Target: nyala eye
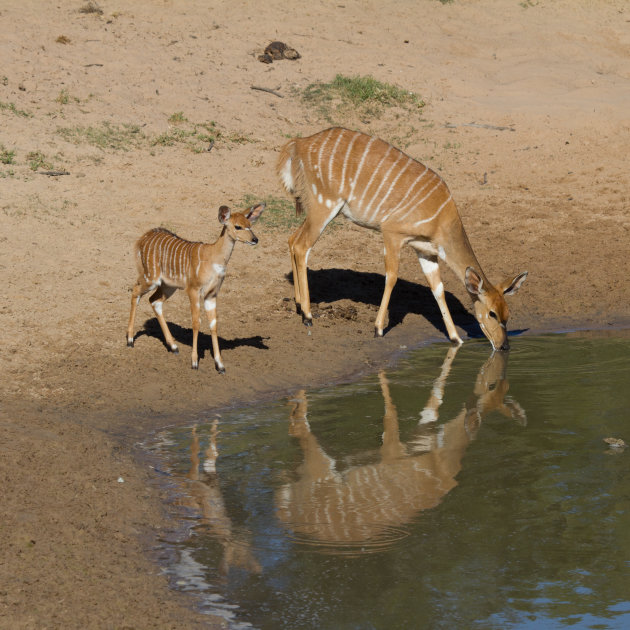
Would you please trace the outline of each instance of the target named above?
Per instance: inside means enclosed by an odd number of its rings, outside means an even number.
[[[499,319],[494,311],[490,311],[489,316],[496,320]]]
[[[234,226],[236,230],[241,230],[243,229],[242,226],[236,225]]]

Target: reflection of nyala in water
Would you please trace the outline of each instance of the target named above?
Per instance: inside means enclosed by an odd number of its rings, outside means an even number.
[[[179,503],[200,513],[201,524],[206,526],[223,547],[223,556],[220,567],[221,573],[227,573],[231,567],[235,567],[259,574],[262,568],[252,553],[251,545],[244,533],[234,532],[231,520],[226,510],[216,471],[216,461],[218,456],[217,441],[217,419],[213,423],[210,439],[203,462],[203,473],[200,472],[200,446],[196,428],[192,427],[191,456],[191,466],[187,476],[188,482],[184,487],[188,496],[182,498]]]
[[[304,457],[298,481],[282,486],[276,497],[277,516],[296,534],[323,542],[346,544],[356,544],[377,539],[389,530],[408,523],[419,511],[435,507],[457,483],[455,478],[461,468],[462,458],[469,443],[475,436],[484,416],[494,410],[525,422],[525,413],[517,403],[505,398],[509,386],[505,376],[507,357],[506,353],[494,353],[481,368],[475,384],[472,399],[457,416],[436,430],[434,423],[438,420],[438,409],[442,401],[445,383],[457,351],[455,347],[449,349],[440,373],[434,383],[430,399],[420,415],[421,419],[415,439],[406,444],[400,441],[397,411],[391,397],[386,376],[382,372],[379,377],[385,407],[383,441],[378,462],[351,468],[341,473],[336,470],[334,460],[326,454],[311,431],[307,419],[307,402],[304,390],[296,396],[290,419],[290,434],[298,438]]]

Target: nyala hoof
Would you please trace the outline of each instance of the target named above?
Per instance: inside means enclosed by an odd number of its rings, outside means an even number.
[[[127,347],[133,348],[134,346],[134,340],[132,339],[128,339],[128,338],[126,339]]]

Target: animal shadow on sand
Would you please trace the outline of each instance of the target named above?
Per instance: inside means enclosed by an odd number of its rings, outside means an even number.
[[[308,280],[312,304],[322,302],[329,303],[345,299],[379,308],[383,294],[385,279],[381,274],[334,268],[316,270],[308,269]],[[399,278],[394,288],[389,304],[389,322],[384,334],[401,323],[407,314],[417,314],[423,317],[441,333],[448,337],[439,308],[429,287]],[[484,336],[475,318],[456,296],[446,290],[445,297],[454,323],[465,331],[469,338],[480,338]],[[288,273],[286,277],[292,285],[292,273]],[[512,331],[512,335],[523,331]]]
[[[234,349],[243,346],[247,346],[262,350],[267,350],[269,349],[265,342],[268,338],[257,335],[252,336],[232,339],[226,339],[219,336],[219,344],[221,351]],[[150,318],[145,321],[142,329],[137,332],[135,337],[136,341],[140,336],[147,336],[160,340],[168,350],[162,331],[156,318]],[[168,321],[169,328],[174,338],[179,345],[183,346],[192,347],[192,328],[183,327]],[[198,351],[199,359],[203,359],[207,350],[210,357],[212,358],[212,340],[211,335],[205,333],[200,330],[198,336]]]

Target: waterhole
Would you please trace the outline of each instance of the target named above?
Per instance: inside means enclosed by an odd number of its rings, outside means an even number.
[[[290,629],[495,628],[630,628],[630,453],[622,441],[630,441],[630,338],[575,334],[517,338],[510,353],[489,354],[487,343],[468,343],[459,349],[438,344],[412,353],[394,369],[377,373],[358,382],[320,389],[302,389],[274,402],[203,417],[193,426],[166,429],[148,444],[172,483],[175,500],[188,525],[186,539],[172,544],[168,571],[176,588],[196,592],[204,610],[224,616],[231,628]]]

